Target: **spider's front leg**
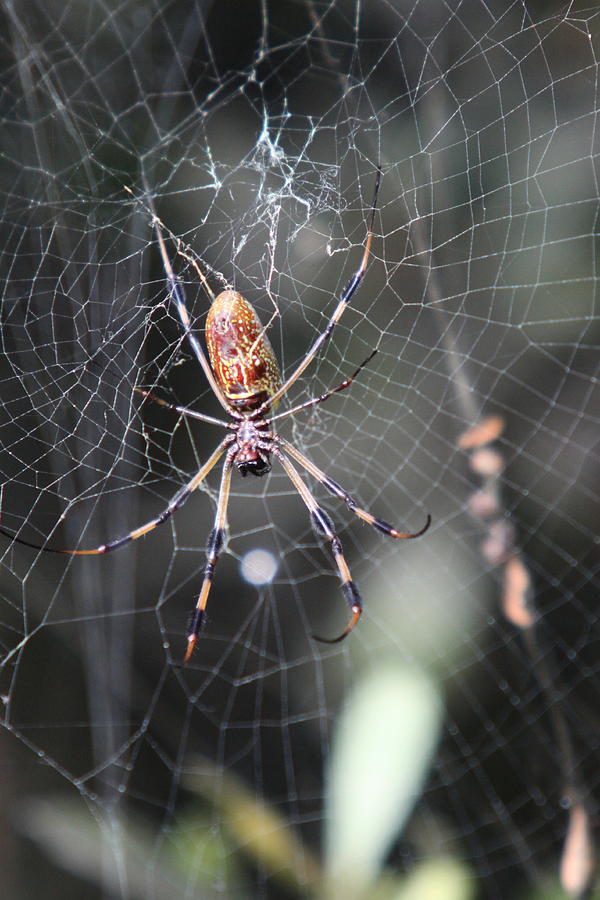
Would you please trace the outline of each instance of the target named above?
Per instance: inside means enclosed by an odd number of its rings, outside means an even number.
[[[309,459],[286,440],[279,437],[278,441],[282,448],[294,458],[333,495],[343,500],[355,515],[382,533],[397,539],[410,540],[420,537],[428,530],[431,524],[431,516],[428,514],[424,525],[416,532],[401,531],[368,511],[359,507],[351,495],[346,492],[342,486],[330,478]]]
[[[202,586],[195,608],[190,617],[187,633],[187,648],[182,663],[186,664],[191,658],[204,622],[206,606],[214,575],[214,571],[224,543],[227,524],[227,511],[233,462],[238,448],[234,446],[228,452],[224,462],[215,518],[214,526],[208,538],[206,552],[206,561]]]
[[[346,627],[334,640],[313,635],[317,640],[327,643],[337,643],[344,639],[353,629],[358,622],[362,612],[362,604],[359,592],[352,579],[349,568],[344,556],[341,542],[335,531],[332,521],[325,511],[319,506],[314,497],[291,462],[281,451],[278,447],[273,447],[273,453],[280,461],[290,479],[310,512],[311,520],[317,532],[331,543],[331,547],[341,580],[341,585],[344,597],[351,611],[351,617]]]
[[[66,549],[50,547],[25,540],[0,527],[0,534],[6,535],[14,542],[34,549],[52,553],[73,556],[81,556],[102,555],[119,549],[128,543],[139,539],[163,524],[183,505],[187,499],[201,484],[234,439],[233,435],[229,436],[222,441],[209,458],[188,483],[181,488],[171,499],[165,509],[154,518],[124,535],[92,549]]]

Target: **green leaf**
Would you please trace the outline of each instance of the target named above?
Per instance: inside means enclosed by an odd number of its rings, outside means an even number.
[[[431,679],[418,669],[384,665],[365,677],[357,686],[341,716],[335,736],[327,775],[325,868],[329,889],[333,896],[359,897],[376,879],[392,843],[402,829],[419,795],[438,740],[442,708],[438,693]]]
[[[123,883],[127,883],[127,897],[131,900],[146,900],[150,888],[154,900],[184,900],[191,896],[190,891],[193,885],[195,900],[219,900],[223,895],[211,887],[215,880],[229,875],[226,868],[232,852],[213,833],[210,822],[196,823],[195,837],[196,847],[195,866],[183,864],[183,857],[176,858],[163,844],[157,843],[155,831],[142,818],[93,815],[80,797],[67,798],[61,795],[23,798],[15,816],[17,827],[40,846],[54,863],[79,877],[113,892],[115,897],[122,896]],[[171,844],[178,836],[172,835]]]
[[[458,860],[447,857],[443,857],[425,861],[419,864],[406,880],[403,885],[391,900],[454,900],[472,900],[476,893],[477,883],[472,873],[466,865]]]

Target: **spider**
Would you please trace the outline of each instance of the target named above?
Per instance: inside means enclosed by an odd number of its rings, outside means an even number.
[[[226,421],[166,401],[138,387],[136,391],[162,406],[195,419],[226,428],[229,432],[193,477],[177,492],[159,515],[125,535],[93,549],[68,550],[37,546],[6,532],[13,540],[30,547],[68,555],[98,555],[113,551],[145,535],[169,519],[201,483],[225,454],[215,518],[206,546],[206,561],[200,593],[189,620],[184,665],[193,655],[205,618],[205,612],[216,566],[224,544],[227,525],[227,510],[232,471],[234,466],[243,477],[250,473],[261,478],[270,471],[272,457],[279,462],[308,509],[315,533],[329,542],[339,575],[343,594],[350,610],[350,618],[344,630],[334,639],[314,637],[327,643],[336,643],[344,639],[358,623],[362,610],[361,596],[353,580],[331,518],[319,505],[294,464],[292,458],[332,494],[342,500],[356,516],[386,535],[399,539],[414,539],[425,533],[432,522],[429,514],[423,527],[417,533],[403,532],[358,506],[350,494],[288,441],[275,432],[273,424],[325,401],[332,395],[349,387],[376,350],[343,382],[321,394],[274,416],[271,411],[297,381],[327,342],[365,274],[370,253],[381,172],[378,168],[370,216],[360,265],[343,291],[329,321],[290,376],[283,380],[270,342],[252,305],[233,289],[215,295],[197,262],[178,249],[194,267],[211,301],[204,329],[210,364],[192,328],[182,285],[174,273],[165,243],[162,224],[150,202],[150,210],[170,295],[191,348],[214,394],[230,418]]]

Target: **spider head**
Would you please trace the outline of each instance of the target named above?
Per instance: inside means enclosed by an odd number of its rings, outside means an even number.
[[[245,477],[249,472],[256,476],[262,476],[266,474],[271,470],[271,466],[268,460],[257,454],[256,459],[250,459],[236,460],[235,465],[242,476]]]

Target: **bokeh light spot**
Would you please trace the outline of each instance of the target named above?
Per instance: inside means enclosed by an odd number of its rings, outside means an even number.
[[[268,583],[272,581],[277,570],[277,560],[271,552],[261,549],[254,549],[243,556],[241,563],[241,573],[243,578],[249,583],[255,585],[259,585]]]

